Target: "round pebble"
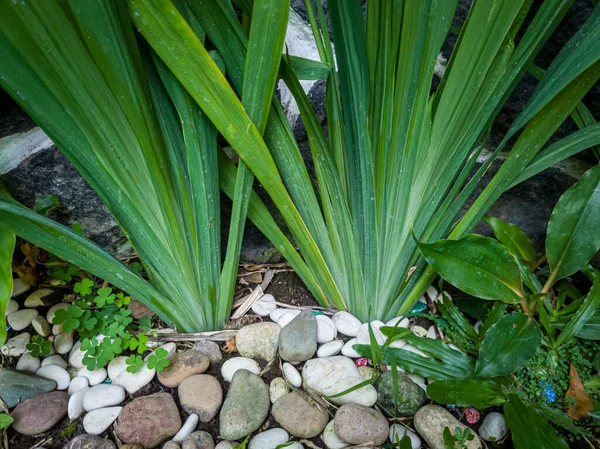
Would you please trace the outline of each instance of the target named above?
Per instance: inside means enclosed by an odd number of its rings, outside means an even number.
[[[269,389],[270,399],[271,403],[273,403],[280,397],[288,393],[289,393],[289,388],[287,382],[281,377],[276,377],[271,381]]]
[[[47,365],[40,368],[36,373],[38,376],[54,380],[57,385],[57,390],[66,390],[69,386],[71,378],[68,372],[63,368],[57,365]]]
[[[337,331],[336,327],[331,318],[324,315],[316,315],[317,325],[317,343],[322,344],[329,342],[333,340],[337,337]]]
[[[83,426],[87,434],[98,435],[104,432],[116,420],[123,408],[124,407],[119,406],[115,407],[110,407],[94,410],[86,414],[83,420]]]
[[[85,395],[90,388],[91,387],[84,387],[71,395],[69,399],[68,408],[68,413],[69,419],[76,419],[82,416],[85,411],[84,407],[83,402]]]
[[[72,395],[77,392],[88,387],[89,387],[89,382],[87,378],[83,377],[76,377],[71,380],[68,391],[68,395]]]
[[[318,348],[317,353],[317,357],[327,357],[335,355],[339,353],[344,345],[344,342],[341,340],[334,340],[324,344]]]
[[[483,439],[490,442],[497,442],[503,439],[508,432],[508,427],[503,414],[496,412],[490,412],[485,417],[478,431],[479,436]]]
[[[30,352],[25,352],[20,358],[15,368],[20,371],[25,371],[33,373],[37,372],[41,365],[39,358],[32,356]]]
[[[253,304],[251,308],[254,313],[260,316],[268,316],[271,312],[277,308],[277,306],[275,303],[275,298],[270,294],[264,294],[260,299]]]
[[[411,444],[412,449],[421,449],[422,443],[418,435],[400,424],[392,424],[390,427],[389,436],[390,442],[395,443],[401,440],[406,434],[410,438]]]
[[[116,406],[122,403],[125,399],[126,394],[124,388],[118,385],[106,384],[102,384],[91,387],[85,394],[83,398],[83,406],[86,411],[90,411],[106,407]]]
[[[7,316],[19,310],[19,304],[15,301],[11,299],[8,302],[5,309],[5,316]]]
[[[380,328],[386,325],[382,322],[377,320],[370,323],[373,334],[378,345],[383,345],[387,339],[381,332]],[[358,344],[365,344],[369,346],[370,342],[369,323],[364,323],[359,330],[356,338]]]
[[[38,311],[34,309],[24,309],[11,313],[7,318],[7,324],[11,326],[14,331],[20,331],[28,327],[36,316],[38,316]]]
[[[267,430],[258,434],[251,439],[247,449],[275,449],[277,446],[285,444],[289,439],[289,435],[284,429],[280,428],[276,428]]]
[[[170,365],[166,368],[158,373],[158,378],[161,383],[166,386],[172,388],[178,387],[183,380],[195,374],[202,374],[207,370],[210,364],[209,358],[194,350],[190,350],[175,354],[169,357]]]
[[[285,362],[282,367],[283,374],[285,378],[289,383],[295,387],[299,388],[302,384],[302,379],[300,374],[292,364]]]
[[[179,385],[178,392],[180,402],[182,407],[186,412],[197,414],[201,422],[209,422],[215,417],[223,401],[223,392],[220,383],[215,377],[209,375],[202,374],[191,376],[187,378]]]
[[[29,285],[19,278],[15,278],[11,281],[13,281],[13,285],[12,290],[11,297],[16,297],[26,292],[31,289],[31,286]]]
[[[40,335],[44,337],[48,337],[51,333],[51,326],[43,316],[36,316],[32,321],[32,325],[36,332]]]
[[[27,331],[18,335],[7,340],[5,344],[0,348],[1,353],[6,356],[18,357],[22,355],[27,351],[26,346],[31,340],[31,336]]]
[[[249,358],[241,357],[235,357],[228,360],[222,365],[221,370],[221,374],[223,378],[226,382],[230,382],[235,372],[240,369],[244,369],[258,375],[260,372],[260,368],[258,364],[255,360]]]
[[[73,347],[74,343],[73,332],[66,333],[62,332],[55,337],[54,344],[55,351],[59,354],[66,354],[70,352]]]
[[[397,316],[388,321],[387,321],[385,325],[389,327],[408,328],[409,326],[409,319],[401,316]]]
[[[358,344],[356,338],[353,338],[346,342],[342,348],[342,355],[352,358],[360,358],[361,356],[358,352],[354,350],[353,345],[354,345]]]
[[[321,435],[321,439],[325,445],[329,449],[343,449],[349,446],[349,444],[339,438],[335,432],[334,426],[335,424],[335,420],[331,420],[326,426]]]
[[[98,368],[92,371],[90,371],[86,366],[78,371],[77,375],[80,377],[84,377],[88,379],[90,387],[101,384],[107,377],[107,370],[104,368]]]
[[[278,325],[283,328],[284,327],[288,324],[297,316],[298,316],[300,311],[292,310],[291,311],[287,311],[282,314],[279,318],[277,322]]]
[[[199,420],[197,414],[191,414],[187,419],[181,428],[173,438],[173,441],[181,442],[195,430]]]
[[[333,315],[332,320],[338,332],[344,335],[352,337],[356,337],[357,334],[362,324],[358,319],[348,312],[344,311],[340,311]]]

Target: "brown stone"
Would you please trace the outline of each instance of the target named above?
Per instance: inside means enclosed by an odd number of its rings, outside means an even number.
[[[284,429],[292,435],[298,438],[313,438],[321,433],[329,421],[329,416],[326,405],[318,399],[300,391],[296,391],[285,395],[276,400],[272,408],[271,412],[274,418],[281,426]]]
[[[380,446],[387,440],[389,431],[389,423],[382,413],[374,409],[360,405],[354,404],[344,404],[337,411],[334,420],[334,427],[336,435],[346,442],[355,445],[359,445],[368,444],[376,446]]]
[[[194,350],[191,350],[174,354],[168,358],[170,365],[158,373],[158,379],[163,385],[171,388],[175,388],[179,386],[183,380],[193,375],[204,373],[208,368],[210,364],[209,358]]]
[[[68,443],[62,449],[117,449],[116,444],[111,440],[94,435],[84,434],[75,437]],[[124,445],[121,449],[125,449]]]
[[[69,397],[67,393],[62,391],[56,391],[37,395],[25,401],[17,406],[10,415],[14,420],[12,426],[14,430],[24,435],[35,435],[47,431],[56,425],[67,414],[67,410]]]
[[[141,445],[145,448],[154,448],[167,438],[175,435],[182,425],[177,406],[171,395],[167,393],[158,393],[138,398],[126,405],[121,412],[118,419],[118,436],[125,443]]]
[[[218,380],[212,376],[200,374],[191,376],[186,379],[179,385],[178,392],[181,405],[186,412],[198,414],[200,422],[209,422],[216,416],[223,401],[223,394],[222,389]]]
[[[214,441],[212,437],[208,432],[202,431],[195,431],[185,438],[181,445],[181,449],[214,449],[215,447]]]

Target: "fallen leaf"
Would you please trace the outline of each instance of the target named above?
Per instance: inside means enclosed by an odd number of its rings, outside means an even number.
[[[250,283],[261,283],[263,279],[262,274],[259,272],[254,272],[242,278],[242,279]]]
[[[589,416],[589,412],[595,408],[593,402],[586,392],[583,384],[572,362],[570,365],[570,384],[565,397],[567,397],[575,400],[575,404],[571,405],[567,408],[567,415],[573,419],[576,420],[582,419]]]
[[[13,266],[13,270],[18,276],[22,281],[29,285],[34,286],[38,285],[38,275],[36,271],[31,267],[23,265],[19,265],[17,266]]]
[[[235,337],[231,337],[226,343],[225,347],[223,350],[224,352],[229,353],[237,352],[237,347],[235,341]]]
[[[25,263],[31,267],[35,268],[38,262],[42,261],[45,257],[45,251],[35,246],[28,242],[21,245],[21,250],[25,258]]]

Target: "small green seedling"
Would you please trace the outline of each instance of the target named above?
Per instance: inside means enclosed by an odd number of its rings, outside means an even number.
[[[88,278],[84,278],[79,282],[75,283],[74,288],[74,292],[79,294],[81,296],[85,296],[90,295],[95,284],[92,280]]]
[[[448,427],[445,428],[443,435],[445,447],[447,449],[467,449],[470,441],[474,440],[475,436],[472,431],[468,428],[464,430],[457,426],[455,429],[455,434],[453,435]]]
[[[170,363],[168,359],[168,352],[163,348],[157,348],[154,354],[150,355],[148,359],[148,363],[147,364],[149,369],[155,369],[159,372],[166,368]]]
[[[51,342],[45,339],[40,335],[36,335],[31,338],[31,343],[26,344],[26,349],[29,350],[32,356],[37,358],[41,355],[45,356],[51,354],[52,346]]]
[[[9,426],[14,420],[11,416],[7,415],[8,414],[1,413],[0,416],[0,429],[3,429]]]
[[[131,354],[126,360],[126,364],[127,366],[126,371],[132,373],[136,373],[143,367],[144,363],[143,358],[139,355],[135,355]]]

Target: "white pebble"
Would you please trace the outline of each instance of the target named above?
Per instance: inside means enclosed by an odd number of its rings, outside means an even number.
[[[407,345],[407,341],[403,339],[396,339],[398,340],[394,340],[389,346],[391,348],[395,348],[400,349],[406,346]]]
[[[344,335],[352,337],[356,337],[357,333],[360,328],[362,323],[358,319],[348,312],[344,311],[340,311],[333,315],[332,320],[338,332]]]
[[[331,318],[324,315],[316,315],[315,317],[317,321],[317,343],[321,344],[329,342],[333,340],[337,337],[337,330]]]
[[[409,326],[409,319],[401,316],[397,316],[386,322],[386,326],[391,327],[406,328],[406,330]]]
[[[249,358],[243,357],[234,357],[224,362],[221,368],[221,374],[223,378],[226,382],[230,382],[235,372],[240,369],[245,369],[253,373],[258,375],[260,372],[260,368],[258,364],[255,360]]]
[[[380,328],[386,325],[382,322],[377,320],[370,323],[373,334],[378,345],[383,345],[387,339],[380,330]],[[357,340],[358,344],[365,344],[369,345],[370,343],[369,323],[364,323],[359,330],[357,336]]]
[[[264,294],[260,299],[253,304],[251,308],[254,313],[260,316],[267,316],[278,307],[275,303],[275,298],[270,294]]]
[[[11,326],[14,331],[20,331],[28,327],[31,323],[34,318],[38,315],[38,311],[34,309],[24,309],[11,313],[7,318],[7,324]]]
[[[173,438],[173,441],[181,442],[189,435],[195,430],[198,423],[199,418],[197,414],[191,414],[177,433]]]
[[[70,396],[68,404],[68,413],[69,419],[76,419],[80,417],[85,411],[83,403],[85,395],[90,388],[91,387],[85,387],[75,392],[75,393]]]
[[[288,393],[289,393],[289,389],[288,385],[285,380],[281,377],[275,377],[271,382],[269,388],[270,400],[273,404],[279,397],[283,396]]]
[[[126,389],[129,394],[133,394],[152,381],[156,373],[156,369],[149,369],[146,363],[135,373],[130,373],[125,370],[118,374],[113,381],[113,384],[120,385]]]
[[[437,290],[434,286],[430,285],[427,289],[426,291],[426,295],[429,297],[430,301],[434,302],[436,299],[438,295],[438,291]]]
[[[52,325],[52,334],[56,336],[63,332],[63,324],[54,324],[56,325]]]
[[[214,449],[232,449],[240,444],[238,441],[231,441],[223,440],[216,445]]]
[[[66,390],[69,386],[71,378],[68,372],[64,369],[59,366],[55,365],[47,365],[40,368],[36,373],[38,376],[54,380],[57,384],[56,390]]]
[[[302,380],[301,376],[295,367],[289,363],[285,362],[282,367],[283,374],[287,381],[292,385],[299,388],[302,384]]]
[[[83,406],[86,411],[90,411],[102,408],[114,406],[121,404],[124,400],[126,395],[125,390],[122,386],[111,384],[103,384],[94,386],[87,390],[83,399]]]
[[[17,357],[23,355],[27,351],[26,346],[31,340],[31,336],[27,331],[18,335],[7,340],[5,344],[0,348],[0,351],[3,355]]]
[[[68,391],[68,395],[72,395],[77,392],[89,387],[89,382],[87,378],[83,377],[76,377],[71,380]]]
[[[48,337],[51,333],[51,326],[43,316],[36,316],[32,321],[32,325],[36,332],[40,335],[44,337]]]
[[[333,418],[326,426],[321,435],[321,439],[325,445],[329,449],[344,449],[350,445],[338,437],[336,433],[334,427],[335,423]]]
[[[280,316],[278,321],[277,322],[278,325],[283,328],[284,327],[292,321],[299,313],[299,310],[297,314],[296,311],[291,310],[285,312]]]
[[[481,328],[484,324],[484,322],[480,320],[478,320],[473,326],[476,333],[479,335],[479,333]]]
[[[88,379],[90,386],[100,385],[107,377],[107,372],[105,368],[98,368],[92,371],[90,371],[86,366],[78,371],[77,376],[84,377]]]
[[[5,309],[5,316],[7,316],[19,310],[19,304],[15,301],[11,299],[12,300],[9,300]]]
[[[409,344],[406,344],[402,349],[416,354],[421,356],[424,357],[428,358],[429,356],[419,349]]]
[[[327,357],[335,355],[339,353],[344,345],[344,342],[341,340],[334,340],[324,344],[318,348],[317,353],[317,357]]]
[[[497,442],[503,439],[509,431],[503,414],[496,412],[490,412],[485,417],[478,431],[480,437],[485,440],[491,442]]]
[[[29,295],[26,299],[24,303],[25,307],[29,308],[42,307],[45,305],[42,299],[43,298],[53,293],[54,291],[48,288],[42,288],[35,291]]]
[[[289,436],[285,430],[281,428],[276,428],[267,430],[258,434],[251,439],[247,449],[274,449],[281,445],[287,443]]]
[[[414,334],[419,337],[424,337],[426,336],[428,331],[424,328],[420,326],[414,325],[416,326],[411,326],[410,329],[413,333]]]
[[[424,377],[416,374],[408,374],[408,377],[415,383],[419,386],[427,393],[427,391],[426,382]]]
[[[28,291],[28,290],[32,287],[19,278],[15,278],[11,281],[13,281],[13,286],[12,290],[11,297],[15,297],[20,295]]]
[[[399,442],[406,434],[410,438],[412,449],[420,449],[422,445],[421,441],[418,435],[410,430],[405,428],[402,424],[393,424],[390,426],[389,437],[390,441],[395,445],[397,441]]]
[[[124,407],[118,406],[116,407],[109,407],[95,410],[86,414],[83,420],[83,425],[86,432],[93,435],[98,435],[104,432],[117,418],[123,408]]]
[[[41,364],[39,358],[32,356],[30,352],[25,352],[20,358],[16,366],[16,370],[29,372],[34,373],[40,368]]]
[[[175,354],[177,348],[175,343],[173,342],[169,342],[157,347],[167,351],[167,358]],[[147,362],[150,356],[155,354],[156,350],[155,348],[153,351],[144,357],[144,361]]]
[[[69,364],[75,368],[79,369],[84,367],[82,360],[85,354],[80,350],[81,342],[79,341],[75,343],[70,352],[69,359]]]
[[[59,354],[66,354],[70,352],[73,347],[74,342],[73,332],[63,333],[65,332],[59,334],[55,337],[54,344],[55,351]]]
[[[269,316],[272,321],[277,323],[282,315],[290,310],[291,309],[277,308],[275,309],[269,313]]]
[[[113,359],[109,362],[107,370],[109,379],[113,380],[122,372],[126,370],[127,366],[126,362],[127,358],[126,356],[118,356]]]
[[[354,350],[353,345],[354,345],[358,344],[356,338],[353,338],[346,342],[342,348],[342,354],[347,357],[354,358],[360,358],[361,356],[358,352]]]
[[[67,362],[63,359],[63,357],[57,354],[55,354],[47,357],[42,360],[41,366],[52,365],[57,365],[65,369],[66,370],[68,366]]]

